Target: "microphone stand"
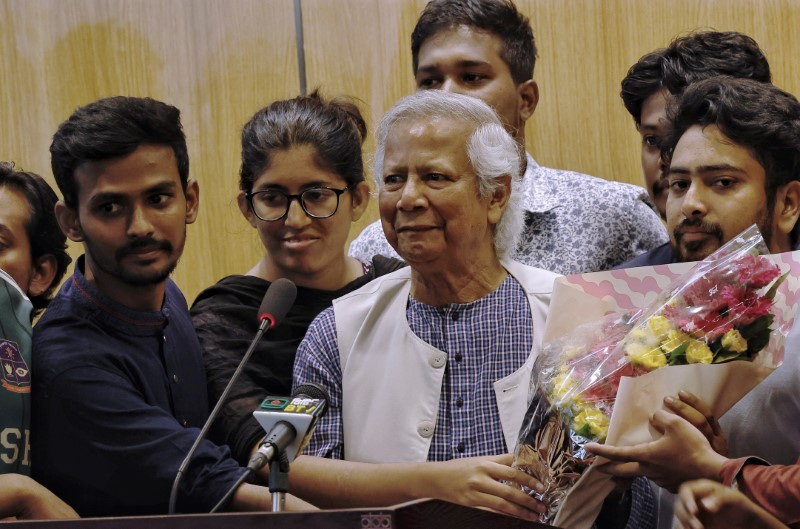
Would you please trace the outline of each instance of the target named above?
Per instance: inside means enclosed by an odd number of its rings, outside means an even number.
[[[289,480],[288,476],[289,468],[289,462],[287,457],[285,451],[281,450],[277,457],[273,458],[270,463],[270,471],[268,481],[268,486],[271,493],[272,505],[272,512],[281,512],[285,510],[285,496],[289,489]]]
[[[205,437],[219,411],[226,401],[228,395],[232,389],[234,381],[237,380],[244,368],[255,351],[256,347],[265,331],[272,327],[275,323],[274,317],[270,315],[266,315],[262,319],[256,335],[231,378],[196,439],[179,468],[174,479],[169,499],[168,514],[174,514],[175,510],[179,485],[183,475],[199,445]]]

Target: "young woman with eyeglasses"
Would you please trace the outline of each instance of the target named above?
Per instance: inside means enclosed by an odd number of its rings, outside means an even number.
[[[295,352],[311,321],[336,298],[360,287],[376,277],[401,268],[403,262],[378,256],[367,264],[347,256],[346,244],[351,224],[364,213],[369,199],[369,188],[365,181],[361,148],[366,132],[366,125],[357,107],[345,99],[325,100],[316,93],[273,103],[257,112],[243,128],[239,207],[247,221],[257,230],[265,250],[263,258],[244,275],[229,276],[200,293],[190,311],[203,349],[212,402],[219,397],[257,330],[257,310],[269,285],[278,278],[288,278],[298,286],[297,300],[283,322],[264,338],[230,395],[221,417],[212,430],[212,437],[231,446],[235,459],[245,464],[264,433],[252,415],[266,395],[290,395]]]

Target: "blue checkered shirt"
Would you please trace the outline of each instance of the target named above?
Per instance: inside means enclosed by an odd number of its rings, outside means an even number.
[[[533,324],[529,303],[522,286],[509,274],[495,291],[471,303],[432,307],[409,297],[406,314],[412,332],[427,343],[448,355],[442,386],[437,422],[428,455],[428,461],[444,461],[454,458],[507,453],[515,447],[506,447],[492,383],[517,371],[529,357],[533,343]],[[320,420],[305,454],[344,460],[343,428],[341,412],[342,396],[342,375],[333,308],[322,312],[312,323],[298,350],[294,368],[294,386],[313,382],[322,385],[330,394],[330,410]]]

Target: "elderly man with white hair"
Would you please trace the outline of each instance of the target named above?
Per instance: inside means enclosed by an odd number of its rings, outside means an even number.
[[[526,409],[531,368],[539,350],[555,274],[507,259],[522,228],[518,193],[511,192],[522,167],[518,144],[504,129],[492,108],[476,98],[430,90],[403,99],[390,110],[380,123],[375,166],[381,221],[388,240],[410,266],[376,280],[336,301],[312,323],[297,353],[293,384],[319,383],[331,394],[330,411],[320,421],[305,453],[316,457],[299,457],[292,469],[292,491],[322,506],[381,505],[421,497],[436,497],[464,504],[488,507],[534,520],[542,508],[539,502],[501,481],[514,481],[536,487],[535,480],[510,467],[510,456]],[[330,459],[346,460],[353,465],[338,465]],[[362,463],[394,463],[398,465],[366,465]]]

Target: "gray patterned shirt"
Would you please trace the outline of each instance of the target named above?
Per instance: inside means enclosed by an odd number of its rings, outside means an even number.
[[[667,233],[659,217],[651,208],[646,190],[638,186],[605,180],[574,172],[539,166],[528,153],[522,188],[524,195],[522,203],[525,208],[525,225],[517,248],[511,258],[528,265],[565,275],[607,270],[668,241]],[[365,228],[349,247],[349,255],[367,262],[374,254],[400,258],[386,239],[379,220]]]

